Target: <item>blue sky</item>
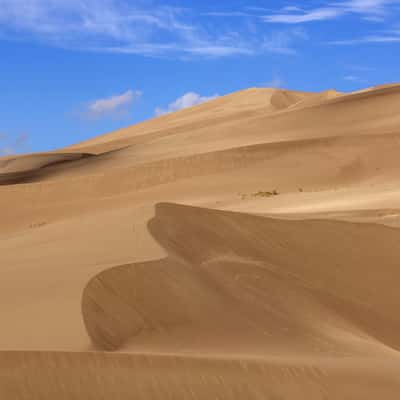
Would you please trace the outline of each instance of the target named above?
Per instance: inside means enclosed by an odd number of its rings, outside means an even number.
[[[317,91],[332,88],[343,91],[351,91],[367,86],[398,81],[400,61],[400,0],[311,0],[307,1],[259,0],[41,0],[0,0],[0,154],[49,150],[61,147],[165,113],[199,103],[213,97],[249,87],[273,86],[301,90]]]

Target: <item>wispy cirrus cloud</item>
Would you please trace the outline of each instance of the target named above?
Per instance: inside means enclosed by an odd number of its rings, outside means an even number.
[[[313,22],[335,20],[347,16],[357,16],[361,21],[378,22],[383,22],[398,15],[400,0],[351,0],[333,1],[324,2],[324,6],[312,8],[302,8],[295,6],[286,6],[275,13],[271,13],[263,17],[264,21],[269,23],[290,25],[311,23]],[[369,33],[356,37],[341,39],[335,39],[328,42],[328,44],[337,45],[351,45],[381,43],[396,43],[400,42],[400,35],[398,31],[392,30],[392,31]],[[362,28],[358,30],[362,33]]]
[[[266,22],[286,24],[296,24],[335,19],[346,15],[353,14],[361,16],[362,18],[376,21],[381,20],[388,14],[390,6],[398,3],[398,0],[349,0],[345,1],[339,1],[326,3],[323,7],[311,8],[304,9],[297,7],[285,7],[280,10],[280,12],[267,15],[263,17]]]
[[[169,113],[178,111],[187,108],[197,105],[201,104],[219,97],[220,96],[216,94],[211,96],[203,96],[195,92],[188,92],[174,101],[169,104],[166,108],[162,108],[158,107],[155,111],[155,115],[158,116],[164,115]]]
[[[121,94],[115,95],[105,98],[94,100],[85,105],[79,115],[86,119],[93,120],[104,118],[109,118],[118,119],[130,114],[132,104],[142,96],[142,92],[135,90],[129,90]]]
[[[289,27],[277,31],[273,28],[276,24],[287,25],[303,25],[311,22],[334,20],[347,15],[355,15],[364,20],[375,21],[385,20],[400,0],[326,0],[321,7],[313,7],[305,5],[288,5],[279,8],[267,7],[254,7],[241,3],[241,7],[222,8],[220,4],[213,8],[208,4],[203,6],[188,8],[167,5],[166,1],[150,0],[0,0],[0,37],[12,40],[34,41],[66,49],[138,55],[153,57],[168,57],[184,59],[197,57],[208,58],[257,55],[271,52],[284,55],[297,54],[297,44],[308,37],[297,34]],[[398,42],[397,34],[391,35],[371,35],[362,39],[356,39],[358,43],[371,42]],[[336,41],[336,44],[350,44],[350,41]]]
[[[268,9],[245,7],[231,10],[221,9],[199,10],[166,5],[166,3],[150,0],[0,0],[0,35],[11,40],[37,41],[41,43],[66,49],[129,54],[156,57],[168,56],[181,58],[196,57],[225,57],[237,55],[255,55],[264,52],[275,51],[286,55],[291,52],[279,51],[279,44],[265,43],[265,36],[272,35],[265,26],[262,16]],[[224,24],[210,23],[212,18],[224,18]],[[283,41],[278,36],[277,41]]]
[[[316,9],[303,12],[276,14],[269,15],[264,17],[264,21],[271,23],[296,24],[333,19],[341,15],[343,12],[342,10],[334,8],[320,8]]]
[[[180,20],[182,9],[164,6],[152,7],[150,1],[140,1],[128,2],[120,0],[0,0],[0,31],[4,36],[16,34],[20,37],[32,40],[39,40],[54,45],[67,48],[99,50],[103,48],[123,48],[135,45],[143,52],[152,53],[159,53],[168,48],[167,43],[160,38],[162,34],[172,36],[171,41],[176,42],[192,35],[195,28]]]
[[[346,1],[342,1],[337,3],[337,7],[342,8],[345,12],[349,12],[361,14],[370,14],[374,15],[385,14],[387,11],[387,7],[398,2],[397,0],[348,0]]]
[[[354,38],[336,40],[328,42],[328,44],[335,45],[349,45],[374,44],[385,44],[400,43],[400,31],[392,30],[390,31],[380,31],[375,34],[371,35],[367,35]]]
[[[367,81],[359,76],[355,75],[345,75],[343,79],[346,81],[358,83],[363,83],[367,82]]]

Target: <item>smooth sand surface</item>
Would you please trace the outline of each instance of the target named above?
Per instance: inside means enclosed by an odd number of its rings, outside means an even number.
[[[384,85],[349,94],[328,90],[319,94],[275,89],[249,89],[52,152],[0,158],[0,400],[104,399],[268,399],[272,400],[347,399],[398,399],[400,391],[400,261],[400,85]]]

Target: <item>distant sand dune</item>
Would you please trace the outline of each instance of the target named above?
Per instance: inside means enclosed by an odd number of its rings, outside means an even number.
[[[268,142],[306,138],[355,134],[365,134],[395,132],[398,128],[398,109],[400,101],[400,85],[390,86],[352,94],[340,95],[332,91],[323,92],[318,94],[295,92],[279,91],[267,89],[256,89],[240,92],[220,98],[196,107],[142,123],[122,130],[93,139],[73,147],[70,149],[94,153],[102,152],[102,145],[106,151],[127,146],[140,138],[141,142],[148,137],[155,147],[159,140],[168,139],[163,143],[163,151],[167,151],[172,146],[187,147],[187,152],[196,148],[192,146],[198,142],[213,144],[214,148],[234,142],[235,138],[240,139],[242,144],[251,144],[252,140]],[[291,101],[292,106],[271,108],[271,99],[293,98],[294,95],[298,99],[298,103]],[[237,109],[223,104],[228,101],[238,105]],[[249,97],[255,99],[246,106],[244,100]],[[152,140],[156,132],[160,139]],[[186,146],[190,137],[191,146]],[[215,109],[221,111],[215,114]]]

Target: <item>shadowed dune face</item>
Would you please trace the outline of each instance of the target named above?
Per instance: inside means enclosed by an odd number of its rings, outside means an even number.
[[[4,160],[0,160],[0,185],[4,185],[11,184],[28,182],[35,178],[48,169],[56,165],[64,164],[79,160],[86,159],[92,155],[85,153],[58,153],[52,154],[48,154],[36,154],[14,157],[8,157]]]
[[[399,348],[400,342],[396,333],[400,327],[400,320],[394,311],[400,306],[400,297],[395,289],[400,273],[398,265],[400,233],[390,228],[330,221],[283,221],[254,216],[169,204],[159,204],[156,208],[156,217],[149,222],[150,232],[168,252],[169,258],[161,261],[117,267],[99,274],[85,288],[82,301],[83,316],[87,330],[95,345],[104,350],[114,350],[138,343],[146,344],[147,339],[162,352],[172,348],[195,352],[197,347],[214,351],[267,354],[290,347],[319,353],[348,354],[352,352],[374,352],[381,347],[389,346]]]

